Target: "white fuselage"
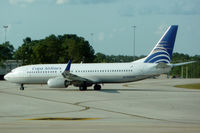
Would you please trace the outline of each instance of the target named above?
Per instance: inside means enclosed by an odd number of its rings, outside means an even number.
[[[100,90],[101,88],[99,84],[104,83],[119,83],[130,82],[144,79],[153,76],[158,75],[164,73],[168,73],[173,65],[170,64],[171,59],[173,51],[178,25],[171,25],[163,35],[150,53],[144,58],[133,62],[127,63],[96,63],[72,64],[70,59],[68,64],[51,64],[31,65],[19,67],[11,71],[11,72],[4,76],[5,79],[11,82],[22,84],[20,90],[24,90],[23,84],[31,84],[33,83],[38,84],[42,84],[47,83],[49,87],[66,87],[70,85],[78,86],[80,90],[86,90],[88,86],[95,84],[94,87],[95,90]]]
[[[137,61],[129,63],[92,63],[76,64],[72,64],[71,66],[70,73],[92,81],[95,83],[117,83],[130,82],[145,79],[145,78],[160,74],[169,72],[171,68],[156,68],[157,63],[143,63],[143,59]],[[62,73],[67,65],[68,64],[41,64],[37,65],[30,65],[19,67],[13,70],[4,77],[7,80],[11,82],[22,84],[46,84],[49,79],[52,78],[58,77],[62,77]]]

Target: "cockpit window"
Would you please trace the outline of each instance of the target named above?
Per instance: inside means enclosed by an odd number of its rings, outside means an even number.
[[[19,67],[12,70],[11,72],[22,71],[26,70],[26,68],[22,66],[23,67]]]
[[[15,69],[11,70],[12,73],[16,71],[16,67]]]

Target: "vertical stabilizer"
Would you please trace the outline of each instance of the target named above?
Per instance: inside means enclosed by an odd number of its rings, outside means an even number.
[[[174,43],[175,41],[178,28],[178,25],[173,25],[171,26],[170,26],[161,38],[153,49],[147,57],[146,57],[144,62],[147,63],[166,63],[166,64],[170,63],[172,56],[174,45]]]

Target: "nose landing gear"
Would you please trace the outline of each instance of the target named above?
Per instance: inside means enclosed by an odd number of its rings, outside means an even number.
[[[24,88],[23,84],[21,84],[20,89],[20,90],[24,90]]]

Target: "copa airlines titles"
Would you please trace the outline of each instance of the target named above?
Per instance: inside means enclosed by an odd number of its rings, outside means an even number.
[[[61,67],[32,67],[32,71],[38,71],[51,70],[61,70]]]

